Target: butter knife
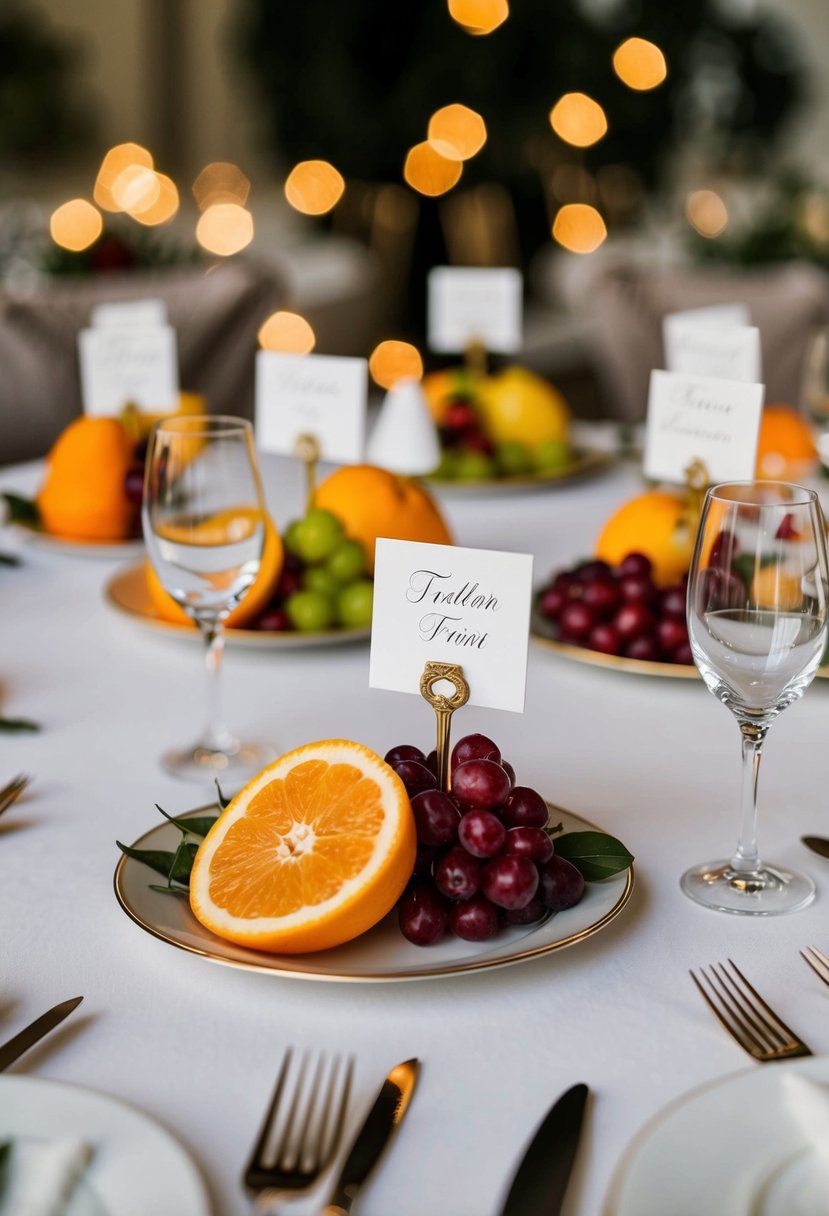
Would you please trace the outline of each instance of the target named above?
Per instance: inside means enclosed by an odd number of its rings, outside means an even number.
[[[802,843],[811,850],[817,854],[825,858],[829,858],[829,840],[821,837],[807,835],[800,838]]]
[[[500,1216],[558,1216],[561,1210],[577,1150],[588,1092],[587,1085],[577,1084],[562,1095],[549,1111],[535,1133],[516,1172]]]
[[[332,1196],[324,1210],[323,1216],[349,1216],[353,1204],[360,1190],[379,1159],[394,1131],[405,1115],[417,1080],[420,1062],[416,1059],[411,1059],[394,1067],[386,1078],[353,1144],[341,1171]]]
[[[19,1056],[33,1046],[50,1031],[62,1022],[81,1002],[84,997],[77,997],[62,1002],[45,1013],[0,1047],[0,1073],[17,1060]]]

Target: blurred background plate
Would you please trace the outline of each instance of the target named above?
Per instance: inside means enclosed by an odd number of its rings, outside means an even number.
[[[144,551],[144,543],[142,537],[118,542],[97,542],[75,541],[51,535],[38,529],[18,523],[14,525],[26,542],[50,552],[78,557],[125,561],[141,555]]]
[[[540,471],[517,475],[500,477],[482,480],[442,479],[431,475],[425,479],[427,484],[444,495],[458,495],[469,496],[544,490],[597,475],[606,470],[615,462],[615,456],[609,452],[575,448],[572,460],[558,469],[550,471]]]
[[[117,611],[143,627],[170,636],[202,644],[201,634],[196,628],[165,621],[158,616],[150,597],[146,582],[143,562],[120,569],[108,580],[104,590],[106,602]],[[315,632],[254,630],[250,629],[226,629],[227,644],[252,648],[292,650],[315,647],[343,645],[365,641],[370,638],[370,627],[360,628],[344,628]]]

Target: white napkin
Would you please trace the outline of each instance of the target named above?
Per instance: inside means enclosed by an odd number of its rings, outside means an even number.
[[[800,1073],[788,1072],[783,1076],[783,1100],[786,1111],[795,1121],[822,1164],[829,1172],[829,1086],[812,1080]]]
[[[10,1156],[5,1172],[5,1184],[0,1195],[0,1216],[62,1216],[75,1186],[92,1154],[90,1146],[77,1139],[67,1138],[53,1141],[19,1141],[12,1144]]]
[[[366,461],[393,472],[408,475],[425,475],[434,471],[440,460],[440,449],[436,431],[422,387],[418,381],[406,378],[399,381],[386,395],[366,449]]]

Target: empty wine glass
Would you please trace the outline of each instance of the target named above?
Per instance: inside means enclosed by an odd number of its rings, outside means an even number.
[[[804,359],[800,389],[800,407],[814,427],[816,443],[821,462],[825,466],[829,466],[829,329],[818,329],[811,337],[807,345]]]
[[[814,897],[815,886],[808,876],[760,860],[756,839],[756,789],[762,749],[771,721],[801,696],[820,666],[827,638],[827,556],[823,516],[815,493],[799,486],[773,482],[719,484],[707,492],[689,577],[688,624],[693,658],[709,690],[735,715],[742,735],[743,772],[742,819],[737,851],[730,860],[705,863],[686,872],[680,881],[684,892],[700,904],[722,911],[771,916],[805,907]]]
[[[232,416],[176,417],[160,422],[152,433],[147,454],[142,515],[143,531],[150,559],[165,590],[196,622],[205,641],[208,678],[208,718],[203,738],[192,747],[164,754],[163,767],[178,776],[194,779],[224,775],[237,784],[264,766],[271,754],[253,744],[241,744],[226,727],[221,716],[219,680],[224,640],[223,622],[255,581],[263,553],[266,513],[250,423]]]

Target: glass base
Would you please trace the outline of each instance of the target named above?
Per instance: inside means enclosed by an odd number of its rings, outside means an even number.
[[[812,902],[816,891],[815,884],[807,875],[778,866],[762,864],[756,871],[737,871],[730,861],[716,861],[691,868],[681,877],[680,884],[685,894],[699,904],[714,910],[744,915],[771,916],[799,910]]]
[[[210,786],[213,794],[213,782],[218,780],[225,796],[236,792],[249,780],[277,757],[275,751],[266,745],[235,741],[230,745],[223,748],[211,747],[202,742],[190,748],[165,752],[161,761],[163,768],[174,776],[187,780],[202,782]]]

